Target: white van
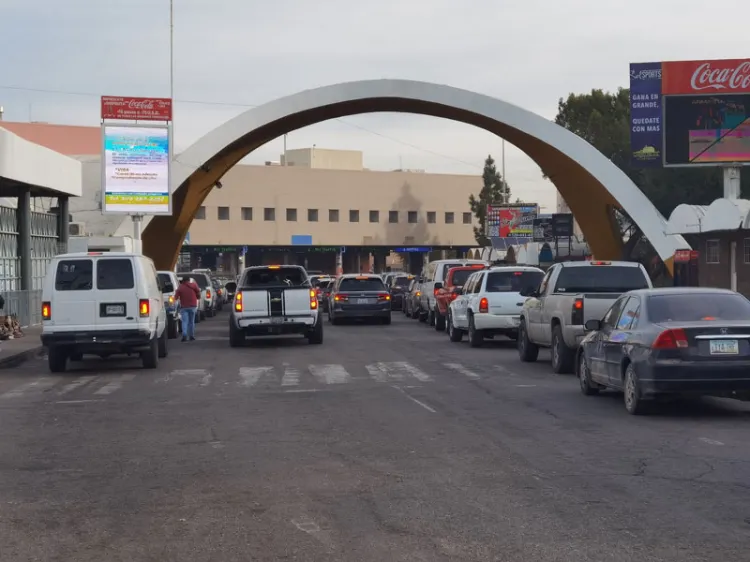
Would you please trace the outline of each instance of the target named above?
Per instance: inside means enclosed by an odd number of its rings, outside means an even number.
[[[143,255],[121,252],[89,252],[58,255],[51,260],[44,283],[42,299],[42,344],[48,348],[49,368],[53,373],[65,372],[68,360],[79,361],[85,353],[105,357],[116,354],[139,354],[146,369],[157,369],[159,359],[167,356],[167,323],[163,295],[174,290],[171,284],[161,285],[153,262]]]

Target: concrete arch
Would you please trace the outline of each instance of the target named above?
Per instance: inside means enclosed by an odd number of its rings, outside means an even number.
[[[666,221],[632,181],[600,152],[578,136],[538,115],[495,98],[448,86],[415,81],[384,79],[343,83],[304,91],[246,111],[207,134],[175,158],[173,169],[173,216],[154,217],[145,228],[143,235],[143,252],[152,257],[159,268],[172,268],[176,262],[182,242],[197,211],[217,181],[246,155],[264,144],[289,132],[327,120],[364,113],[383,112],[403,112],[444,118],[476,126],[496,134],[516,146],[534,160],[555,185],[576,217],[597,258],[614,260],[621,258],[622,242],[612,211],[613,207],[623,208],[639,226],[670,270],[675,250],[690,247],[680,235],[667,234]]]

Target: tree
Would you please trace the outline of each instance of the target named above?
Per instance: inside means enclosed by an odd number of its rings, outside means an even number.
[[[471,211],[477,219],[478,226],[474,227],[474,235],[478,245],[483,247],[488,246],[492,243],[485,234],[486,230],[486,214],[487,206],[494,203],[500,203],[509,201],[510,195],[510,188],[497,170],[494,159],[489,154],[485,161],[482,178],[484,183],[477,197],[472,194],[469,198],[469,204]]]
[[[684,203],[700,205],[707,205],[723,195],[723,178],[721,169],[714,167],[701,168],[637,169],[630,166],[630,95],[628,89],[620,88],[614,94],[596,88],[587,94],[570,94],[567,99],[560,98],[555,122],[586,140],[601,152],[623,171],[637,185],[664,216],[668,217],[677,205]],[[750,175],[743,174],[743,193],[750,192]]]

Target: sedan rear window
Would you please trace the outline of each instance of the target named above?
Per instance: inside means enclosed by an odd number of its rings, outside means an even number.
[[[544,275],[541,271],[497,271],[488,273],[486,285],[486,292],[494,293],[507,292],[511,292],[515,293],[529,287],[535,288],[539,286]]]
[[[669,322],[689,322],[705,320],[740,320],[747,321],[750,317],[750,300],[738,294],[725,293],[689,292],[671,295],[654,295],[648,297],[648,312],[649,320],[654,323]]]
[[[72,291],[91,290],[93,287],[93,262],[89,259],[82,259],[80,260],[65,260],[58,263],[55,280],[55,291]]]
[[[591,265],[593,266],[569,267],[563,267],[556,282],[555,292],[573,293],[588,292],[613,292],[622,293],[639,289],[649,288],[648,279],[640,267],[627,266]]]
[[[121,259],[99,259],[97,262],[97,288],[100,290],[111,290],[132,289],[135,285],[132,262],[130,259],[119,258]]]
[[[369,291],[373,292],[378,291],[385,291],[385,285],[379,278],[364,278],[360,279],[354,278],[345,278],[340,282],[339,290],[343,292],[352,291],[352,292],[361,291]]]

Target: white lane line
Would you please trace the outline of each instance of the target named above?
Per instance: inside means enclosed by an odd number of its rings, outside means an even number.
[[[284,372],[281,383],[282,386],[298,386],[300,382],[300,371],[297,369],[292,367],[287,364],[284,364]]]
[[[436,413],[436,410],[424,403],[408,394],[406,391],[399,387],[391,384],[392,387],[400,392],[409,399],[423,408],[432,413]]]
[[[67,400],[57,401],[54,403],[59,404],[79,404],[97,402],[102,402],[105,400],[101,399],[90,399],[86,400]]]
[[[461,364],[453,363],[445,363],[444,366],[457,372],[465,376],[470,379],[475,380],[481,378],[478,374],[468,369]]]
[[[12,399],[21,397],[28,392],[36,392],[34,391],[44,392],[45,390],[54,386],[60,382],[60,378],[45,377],[47,378],[41,378],[23,385],[0,395],[0,398],[5,399]]]
[[[134,374],[124,374],[119,376],[116,380],[108,383],[93,393],[96,395],[108,395],[120,389],[125,382],[128,382],[134,379],[136,375]]]
[[[497,371],[503,374],[510,376],[516,376],[516,374],[508,370],[505,366],[501,365],[493,365],[493,368]]]
[[[60,395],[64,395],[93,381],[99,377],[92,375],[78,377],[72,382],[64,386],[58,393]]]
[[[703,437],[702,436],[699,440],[707,444],[713,445],[716,446],[723,446],[724,444],[725,443],[719,441]]]
[[[239,383],[240,386],[251,387],[257,383],[261,377],[274,371],[273,366],[264,366],[260,367],[243,367],[239,369],[239,376],[241,379]]]
[[[405,373],[408,375],[413,377],[422,382],[428,382],[432,381],[432,377],[418,368],[414,366],[407,362],[396,362],[391,364],[395,369]]]
[[[369,375],[378,382],[386,382],[388,378],[388,371],[385,367],[385,363],[377,363],[373,364],[365,365]]]
[[[202,387],[208,386],[210,383],[212,378],[212,374],[208,372],[205,373],[207,374],[204,374],[199,382],[199,386]]]
[[[528,384],[522,384],[518,385],[514,385],[515,387],[520,388],[532,388],[537,386],[538,385]]]
[[[326,364],[324,365],[308,365],[308,368],[312,375],[320,382],[324,384],[343,384],[351,381],[351,377],[344,367],[339,364]]]
[[[283,391],[285,393],[301,393],[299,394],[307,393],[329,392],[331,389],[312,388],[314,389],[291,389]]]

